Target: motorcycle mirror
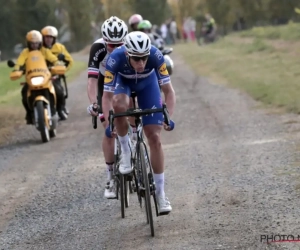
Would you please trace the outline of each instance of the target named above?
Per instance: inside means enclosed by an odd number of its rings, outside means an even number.
[[[12,60],[8,60],[7,63],[8,67],[12,68],[16,65],[15,64]]]

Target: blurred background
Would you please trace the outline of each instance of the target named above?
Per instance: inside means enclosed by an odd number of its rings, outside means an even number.
[[[103,21],[110,16],[115,15],[123,19],[127,22],[129,17],[135,13],[141,14],[143,18],[151,21],[157,33],[160,33],[169,44],[182,41],[183,38],[188,40],[188,37],[183,37],[183,33],[184,26],[188,26],[197,35],[200,31],[206,13],[210,13],[218,25],[218,31],[219,35],[225,35],[232,31],[236,31],[248,29],[254,26],[275,25],[285,24],[291,20],[295,22],[300,21],[300,15],[295,12],[294,8],[300,5],[299,0],[178,0],[57,0],[53,1],[45,0],[0,0],[0,41],[1,61],[17,55],[21,50],[25,42],[25,36],[28,31],[34,29],[39,30],[47,25],[51,25],[56,26],[59,31],[59,42],[64,43],[70,52],[79,51],[95,40],[100,37],[100,28]],[[172,29],[173,34],[169,34]],[[172,39],[175,35],[176,39]]]

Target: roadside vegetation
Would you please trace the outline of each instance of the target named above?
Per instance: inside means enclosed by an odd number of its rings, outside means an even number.
[[[292,23],[286,25],[254,28],[248,31],[241,32],[226,36],[214,44],[203,46],[199,46],[196,44],[180,44],[175,47],[176,52],[180,53],[187,63],[191,65],[196,72],[200,75],[208,77],[217,83],[224,84],[240,89],[246,92],[255,99],[260,101],[265,104],[283,108],[289,112],[300,113],[300,28],[300,24]]]

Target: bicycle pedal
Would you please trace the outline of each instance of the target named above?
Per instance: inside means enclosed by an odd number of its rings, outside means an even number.
[[[159,216],[167,215],[171,213],[169,212],[163,212],[159,213]]]

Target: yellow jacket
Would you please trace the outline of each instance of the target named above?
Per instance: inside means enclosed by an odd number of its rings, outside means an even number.
[[[58,62],[58,58],[48,49],[43,47],[42,46],[40,50],[44,57],[46,61],[50,62],[51,64],[55,64]],[[29,51],[28,47],[27,49],[26,47],[21,53],[18,58],[16,64],[14,68],[16,70],[20,70],[20,67],[24,66],[28,57]]]
[[[50,50],[51,50],[52,53],[57,56],[60,54],[63,54],[65,56],[65,60],[67,63],[66,67],[68,68],[65,70],[69,70],[73,64],[73,59],[63,44],[59,43],[55,43]]]

